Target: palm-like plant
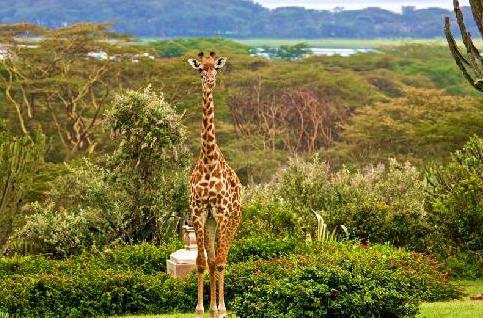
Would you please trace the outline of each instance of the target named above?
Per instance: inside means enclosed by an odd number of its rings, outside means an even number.
[[[337,230],[339,227],[334,227],[331,233],[328,229],[328,226],[323,218],[318,212],[314,211],[313,211],[316,216],[317,220],[317,231],[316,235],[317,241],[322,241],[329,240],[334,241],[336,238]],[[344,225],[340,225],[340,228],[344,231],[346,239],[349,239],[349,233],[347,227]]]
[[[445,34],[452,54],[458,66],[465,77],[473,87],[483,93],[483,59],[479,51],[474,44],[471,35],[467,30],[462,12],[458,0],[454,0],[453,2],[457,23],[460,30],[463,43],[466,48],[466,53],[462,53],[458,47],[451,30],[450,18],[446,16],[445,23]],[[483,39],[483,0],[470,0],[471,9],[476,24]]]

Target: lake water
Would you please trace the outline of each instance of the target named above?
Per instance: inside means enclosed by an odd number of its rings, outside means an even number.
[[[313,55],[318,56],[334,56],[336,55],[346,57],[359,53],[367,53],[376,51],[375,49],[361,48],[309,48],[313,54]],[[262,47],[257,49],[253,55],[268,58],[270,58],[269,54],[264,52]]]
[[[331,56],[338,55],[346,57],[350,56],[357,53],[366,53],[375,51],[374,49],[360,48],[311,48],[311,50],[315,56]]]

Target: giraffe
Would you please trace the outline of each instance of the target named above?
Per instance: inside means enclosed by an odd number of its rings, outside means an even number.
[[[196,262],[198,277],[197,282],[198,288],[196,312],[196,318],[202,318],[204,313],[203,297],[204,272],[208,264],[210,280],[210,317],[226,318],[226,309],[224,301],[224,271],[230,246],[234,238],[241,219],[241,184],[236,174],[227,163],[216,142],[214,123],[214,108],[213,91],[215,87],[217,71],[225,65],[226,57],[216,58],[215,52],[211,52],[209,56],[204,56],[202,51],[198,56],[200,60],[194,59],[188,60],[189,64],[201,75],[203,99],[202,131],[201,136],[202,142],[200,154],[190,179],[190,198],[191,220],[196,236],[198,252]],[[216,300],[216,280],[218,281],[218,308]],[[215,253],[215,239],[217,247]]]

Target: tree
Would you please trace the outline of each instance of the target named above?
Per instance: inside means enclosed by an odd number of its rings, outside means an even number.
[[[56,135],[64,153],[69,156],[75,153],[92,151],[97,144],[96,135],[100,116],[112,89],[109,74],[116,63],[113,58],[121,59],[126,49],[112,44],[106,40],[122,37],[108,30],[109,24],[79,24],[57,29],[48,30],[36,25],[21,24],[19,25],[0,25],[0,39],[7,49],[6,58],[2,60],[3,70],[0,74],[0,85],[10,106],[14,108],[19,129],[23,135],[31,136],[39,125],[48,136]]]
[[[25,195],[31,186],[36,171],[43,158],[45,138],[41,133],[37,131],[35,140],[29,136],[0,138],[0,248],[5,244],[13,228],[13,222],[14,218],[19,211]]]
[[[142,91],[128,91],[121,95],[117,95],[109,112],[108,117],[114,135],[119,141],[118,147],[109,161],[113,174],[115,183],[120,185],[129,196],[128,209],[130,214],[128,227],[129,241],[160,240],[160,238],[173,233],[178,225],[187,217],[188,206],[186,169],[188,162],[188,150],[186,146],[186,132],[181,122],[181,118],[164,99],[151,91],[149,87]]]
[[[337,108],[335,102],[329,97],[313,89],[300,87],[279,91],[263,83],[263,78],[259,77],[254,89],[230,96],[229,105],[234,126],[238,135],[251,136],[259,134],[265,139],[265,147],[275,152],[277,146],[282,145],[283,149],[293,154],[304,152],[313,153],[321,147],[327,148],[331,146],[334,140],[336,133],[337,124],[347,116],[346,112]]]
[[[481,104],[469,97],[456,97],[435,89],[425,89],[405,88],[402,97],[393,99],[389,101],[377,103],[370,107],[361,108],[348,121],[342,125],[341,142],[337,143],[334,148],[330,150],[330,157],[338,158],[340,156],[344,157],[342,162],[367,163],[384,160],[389,157],[393,157],[414,162],[431,160],[435,160],[456,149],[466,142],[468,136],[475,134],[481,135],[483,131],[483,114]]]
[[[479,51],[474,44],[471,35],[464,22],[463,14],[460,8],[458,0],[453,0],[455,14],[463,42],[467,52],[466,54],[462,53],[459,49],[452,33],[451,28],[450,17],[445,17],[445,33],[450,50],[456,63],[469,83],[476,89],[483,92],[483,59]],[[482,37],[483,35],[483,2],[479,0],[470,0],[471,9],[473,14],[474,20]]]

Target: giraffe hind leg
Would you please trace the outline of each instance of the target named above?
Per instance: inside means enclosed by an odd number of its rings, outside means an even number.
[[[224,272],[226,264],[228,250],[229,248],[228,243],[228,233],[227,229],[228,221],[226,218],[227,213],[227,207],[219,207],[217,213],[218,211],[217,222],[217,243],[218,241],[217,247],[216,264],[218,283],[218,298],[219,302],[218,307],[218,317],[222,318],[226,317],[226,309],[224,299]]]
[[[228,249],[229,249],[236,235],[236,233],[241,221],[241,208],[240,204],[234,204],[232,214],[232,216],[228,223],[227,231],[228,233]]]

